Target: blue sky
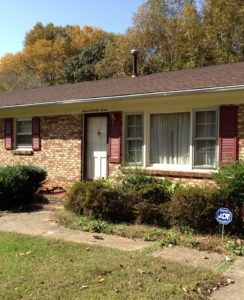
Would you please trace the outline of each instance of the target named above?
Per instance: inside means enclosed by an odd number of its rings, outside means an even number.
[[[37,22],[41,22],[44,24],[52,22],[56,25],[80,25],[81,27],[86,24],[96,26],[108,31],[120,33],[124,32],[131,24],[133,14],[137,9],[140,4],[144,2],[143,0],[0,0],[0,57],[7,52],[14,52],[22,50],[25,33],[31,29],[35,24]]]

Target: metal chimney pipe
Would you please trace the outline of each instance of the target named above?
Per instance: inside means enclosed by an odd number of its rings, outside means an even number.
[[[137,49],[133,49],[131,50],[132,58],[132,64],[133,68],[132,73],[132,78],[138,77],[137,65],[138,55],[138,51]]]

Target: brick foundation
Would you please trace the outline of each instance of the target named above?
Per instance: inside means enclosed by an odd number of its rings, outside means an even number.
[[[48,173],[48,179],[51,184],[60,186],[69,187],[73,182],[78,180],[81,178],[82,170],[82,162],[81,158],[82,154],[82,115],[65,115],[63,116],[55,116],[41,117],[40,121],[41,123],[41,151],[24,151],[24,152],[5,150],[4,141],[4,120],[0,119],[0,165],[3,166],[21,164],[31,164],[39,166],[45,169]]]

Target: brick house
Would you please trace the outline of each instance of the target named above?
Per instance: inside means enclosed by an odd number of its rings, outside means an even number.
[[[50,182],[67,187],[75,181],[84,178],[105,178],[114,174],[120,166],[125,166],[136,163],[149,173],[168,178],[178,182],[209,182],[212,172],[217,169],[219,163],[244,159],[244,62],[160,73],[132,78],[112,79],[50,87],[0,94],[0,165],[31,164],[40,166],[47,170]]]

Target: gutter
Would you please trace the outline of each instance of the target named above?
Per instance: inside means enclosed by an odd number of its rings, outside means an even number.
[[[61,100],[48,102],[44,102],[29,104],[22,104],[1,106],[0,109],[1,110],[12,108],[23,108],[43,106],[58,105],[62,105],[82,103],[92,103],[106,101],[111,101],[122,100],[143,98],[156,97],[163,97],[180,95],[191,94],[209,93],[214,92],[236,91],[244,89],[244,85],[234,85],[236,86],[214,87],[205,88],[197,89],[193,89],[173,91],[163,92],[155,92],[139,94],[132,94],[117,96],[98,97],[90,98],[86,98],[66,100]]]

